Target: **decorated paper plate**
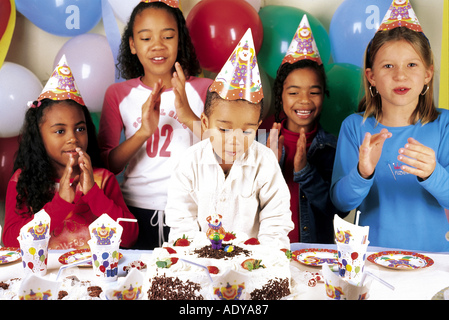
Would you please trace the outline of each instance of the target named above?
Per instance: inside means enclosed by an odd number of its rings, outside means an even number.
[[[298,262],[310,266],[320,266],[325,263],[332,265],[337,264],[338,262],[337,250],[312,248],[306,248],[308,249],[303,249],[292,252],[292,258]]]
[[[429,267],[433,265],[434,261],[430,258],[424,255],[415,252],[405,251],[384,251],[369,255],[367,258],[369,261],[381,266],[388,268],[400,270],[411,270]]]
[[[69,251],[61,255],[58,260],[60,263],[65,265],[68,264],[87,259],[86,264],[82,264],[77,267],[91,267],[92,265],[91,259],[92,255],[90,249],[91,248],[85,248],[83,249],[77,249]],[[123,256],[123,254],[119,252],[119,261]]]
[[[10,263],[18,260],[22,258],[21,257],[20,248],[12,247],[3,247],[1,248],[0,249],[0,265]]]

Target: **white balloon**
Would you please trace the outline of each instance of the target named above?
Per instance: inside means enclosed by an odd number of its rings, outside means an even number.
[[[66,56],[68,65],[71,69],[81,95],[90,112],[100,112],[102,108],[105,93],[108,87],[115,82],[115,65],[113,55],[106,37],[98,34],[87,33],[72,38],[64,44],[56,56],[54,63],[55,68],[64,53]]]
[[[141,0],[109,0],[109,2],[112,8],[114,13],[119,20],[125,24],[127,24],[130,16],[134,8],[138,5]]]
[[[0,137],[4,138],[17,136],[20,132],[24,121],[25,114],[28,108],[28,102],[36,100],[40,94],[43,88],[41,81],[29,70],[21,65],[9,62],[4,62],[0,70],[0,129]]]
[[[246,2],[247,2],[257,11],[255,12],[259,12],[261,5],[261,0],[246,0]]]

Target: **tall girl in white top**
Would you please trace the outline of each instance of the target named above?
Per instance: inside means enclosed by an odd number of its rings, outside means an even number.
[[[106,93],[100,122],[99,141],[103,158],[109,169],[117,174],[125,169],[124,180],[121,186],[125,201],[138,220],[140,229],[136,248],[150,249],[161,245],[169,230],[164,225],[164,212],[166,203],[167,181],[171,174],[174,159],[194,142],[193,123],[198,120],[203,109],[206,91],[212,80],[193,76],[201,71],[182,13],[177,6],[178,1],[160,1],[152,2],[147,0],[139,3],[133,11],[122,38],[118,66],[122,75],[127,81],[110,86]],[[126,140],[120,143],[120,136],[123,129]]]

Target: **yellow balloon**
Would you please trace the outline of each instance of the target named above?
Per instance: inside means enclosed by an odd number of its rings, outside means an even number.
[[[346,270],[349,272],[351,272],[352,268],[352,266],[348,265],[346,265]]]
[[[36,253],[36,249],[32,247],[29,249],[29,253],[33,255]]]

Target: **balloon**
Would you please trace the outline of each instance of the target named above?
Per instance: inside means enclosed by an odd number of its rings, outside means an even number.
[[[65,54],[69,65],[71,69],[80,92],[90,112],[100,112],[103,104],[104,95],[108,87],[115,82],[115,66],[113,56],[107,40],[105,36],[97,34],[84,34],[71,39],[64,44],[56,56],[54,63],[55,68],[63,54]]]
[[[329,29],[329,35],[331,43],[331,51],[334,62],[341,63],[348,63],[363,67],[363,61],[364,53],[368,44],[374,35],[378,28],[391,3],[391,0],[367,0],[363,1],[357,0],[344,0],[333,14]]]
[[[19,146],[19,141],[18,143],[19,136],[7,138],[0,138],[0,202],[3,202],[5,199],[8,183],[13,173],[14,158]]]
[[[102,259],[107,259],[109,257],[109,253],[105,252],[102,254]]]
[[[98,24],[101,18],[101,0],[52,0],[48,1],[36,0],[16,0],[16,6],[19,11],[34,24],[41,29],[47,32],[58,36],[71,37],[86,33]]]
[[[261,0],[246,0],[246,2],[247,2],[257,11],[255,12],[259,12],[261,5]]]
[[[346,265],[346,270],[349,272],[353,271],[352,270],[352,266],[350,265]]]
[[[341,64],[336,63],[325,66],[325,68],[327,79],[327,88],[329,92],[329,97],[325,96],[320,118],[320,122],[325,130],[337,136],[338,136],[341,124],[344,119],[351,114],[357,111],[358,103],[361,97],[362,79],[362,72],[360,68],[354,65],[348,64]]]
[[[39,261],[44,262],[46,258],[46,256],[44,255],[40,255],[39,260]]]
[[[33,255],[36,253],[36,249],[32,247],[30,249],[29,247],[29,252],[32,256]]]
[[[259,68],[263,90],[264,97],[263,102],[263,113],[262,118],[265,119],[268,114],[273,113],[271,109],[274,108],[274,103],[272,100],[272,88],[270,80],[270,78],[266,72],[261,68]]]
[[[326,30],[320,21],[305,11],[298,8],[283,6],[266,6],[261,9],[259,13],[263,26],[264,40],[258,56],[259,65],[263,67],[266,72],[274,79],[278,69],[284,57],[304,14],[307,14],[308,19],[322,60],[325,65],[330,60],[330,41]]]
[[[5,0],[0,2],[0,68],[3,63],[9,49],[15,27],[16,17],[16,13],[15,9],[14,0]]]
[[[358,256],[358,253],[357,252],[353,252],[352,254],[351,252],[351,258],[354,260],[356,260]]]
[[[202,0],[193,7],[187,17],[186,21],[195,50],[200,64],[203,68],[212,72],[219,72],[248,28],[251,28],[255,47],[257,53],[261,47],[263,39],[263,30],[262,23],[257,13],[249,3],[241,0]]]
[[[122,23],[127,24],[130,16],[133,10],[140,2],[140,0],[109,0],[109,3],[111,6],[115,15]]]
[[[27,102],[36,100],[41,92],[43,87],[38,78],[29,70],[17,64],[9,62],[5,62],[0,70],[0,101],[2,102],[0,105],[0,137],[12,137],[18,135],[23,124],[24,117],[27,110]]]
[[[101,112],[91,112],[90,114],[93,122],[95,126],[96,130],[96,134],[98,135],[99,129],[99,124],[101,116]]]
[[[34,264],[32,262],[28,262],[28,265],[29,269],[33,269],[34,268]]]

